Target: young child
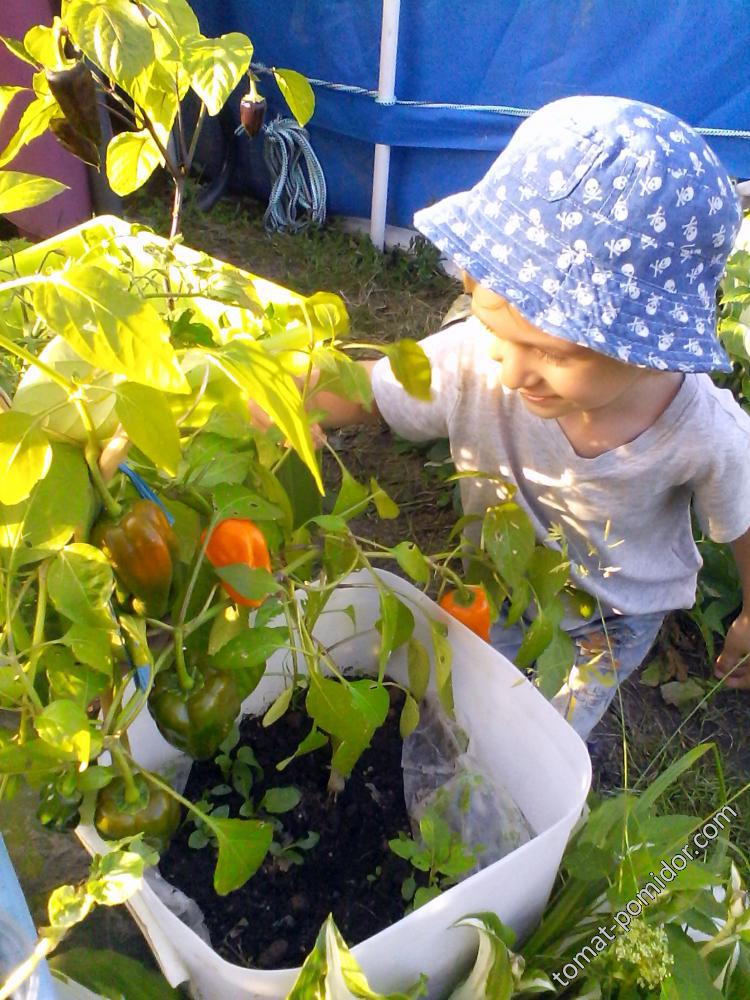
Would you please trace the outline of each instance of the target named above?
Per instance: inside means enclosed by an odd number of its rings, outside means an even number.
[[[750,688],[750,572],[750,420],[727,390],[716,389],[707,372],[732,369],[716,337],[715,293],[741,219],[730,179],[703,139],[686,124],[661,109],[617,97],[573,97],[549,104],[526,120],[479,184],[417,213],[414,225],[464,272],[473,315],[421,341],[432,365],[432,399],[423,403],[410,396],[392,374],[387,358],[369,365],[377,411],[396,433],[414,441],[448,436],[456,469],[497,473],[518,487],[514,498],[530,515],[540,542],[558,528],[567,540],[573,582],[595,598],[599,611],[589,623],[571,614],[562,623],[576,643],[576,666],[554,702],[584,739],[599,721],[620,683],[642,663],[667,611],[693,606],[700,559],[691,530],[691,505],[703,530],[715,541],[731,543],[742,581],[745,607],[730,629],[715,671],[734,687]],[[465,514],[480,514],[502,500],[497,482],[479,476],[460,480]],[[362,409],[321,391],[313,404],[329,412],[328,424],[339,425],[367,417]],[[502,621],[493,627],[492,642],[512,659],[523,635],[519,627],[504,629]]]

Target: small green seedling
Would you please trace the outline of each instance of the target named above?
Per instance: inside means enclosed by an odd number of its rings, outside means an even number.
[[[408,861],[419,872],[427,872],[427,886],[418,886],[414,875],[408,876],[402,884],[401,890],[404,901],[411,904],[410,909],[417,909],[457,882],[475,866],[484,845],[467,846],[440,815],[436,808],[432,807],[426,811],[419,823],[420,837],[416,840],[401,831],[396,839],[389,840],[389,847],[396,855]]]

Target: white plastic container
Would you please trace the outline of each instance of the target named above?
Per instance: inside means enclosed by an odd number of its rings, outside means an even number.
[[[429,976],[429,997],[436,1000],[471,967],[477,947],[474,932],[451,925],[461,917],[481,911],[494,911],[522,937],[534,927],[546,905],[567,839],[583,808],[591,778],[590,760],[582,740],[507,659],[447,614],[409,583],[385,571],[382,579],[415,611],[415,636],[432,650],[426,615],[445,622],[453,652],[453,680],[457,720],[469,735],[472,753],[488,773],[506,786],[537,835],[512,853],[461,882],[415,912],[352,948],[373,989],[386,993],[410,986],[423,972]],[[247,969],[226,962],[165,907],[146,884],[128,904],[171,985],[189,981],[194,995],[205,1000],[235,1000],[239,997],[284,999],[296,980],[299,969],[267,971]],[[378,597],[370,576],[364,571],[352,575],[331,599],[315,633],[326,645],[336,644],[335,657],[340,666],[370,671],[377,660]],[[164,768],[177,752],[162,739],[144,712],[130,731],[135,754],[147,768]],[[266,675],[243,707],[250,714],[262,712],[280,691],[284,679]],[[92,828],[79,828],[79,836],[89,851],[104,852],[108,848]],[[405,655],[400,651],[391,658],[388,675],[406,681]],[[280,673],[283,652],[270,659],[268,673]],[[345,611],[353,608],[356,625]]]

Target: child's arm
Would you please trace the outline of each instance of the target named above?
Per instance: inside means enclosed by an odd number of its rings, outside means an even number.
[[[374,399],[369,410],[360,403],[356,403],[329,391],[316,391],[315,387],[319,377],[319,372],[314,372],[311,382],[312,388],[308,397],[307,410],[324,411],[325,415],[320,420],[320,426],[334,428],[360,424],[377,424],[381,418]],[[357,362],[367,373],[370,380],[376,360],[365,360]]]
[[[319,428],[335,428],[360,424],[377,424],[381,419],[374,399],[369,410],[359,403],[354,402],[327,390],[316,391],[315,387],[320,377],[320,372],[316,370],[312,373],[308,394],[306,398],[306,410],[323,412],[320,422],[312,427],[313,438],[318,446],[326,439]],[[251,400],[248,405],[251,423],[259,430],[266,430],[274,423],[258,404]],[[376,360],[365,360],[357,362],[370,376]]]
[[[740,575],[743,597],[743,608],[728,630],[723,650],[716,661],[714,669],[716,676],[722,677],[732,671],[731,676],[727,678],[726,685],[733,688],[750,689],[750,529],[731,543],[731,549]]]

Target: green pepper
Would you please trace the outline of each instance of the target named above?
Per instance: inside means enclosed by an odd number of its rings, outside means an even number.
[[[121,777],[116,777],[99,791],[96,803],[94,821],[97,830],[103,839],[118,840],[141,833],[160,852],[164,850],[179,825],[181,818],[181,807],[174,797],[160,788],[148,785],[143,776],[135,774],[133,780],[140,796],[135,803],[128,802],[126,781]]]
[[[194,686],[188,691],[182,690],[176,672],[169,670],[158,673],[149,697],[149,709],[162,736],[174,746],[198,760],[210,759],[230,732],[240,710],[242,698],[233,675],[208,667],[204,667],[194,673]]]
[[[44,784],[40,789],[39,802],[36,815],[40,822],[49,829],[61,832],[71,829],[78,824],[80,817],[80,807],[83,796],[74,783],[69,780],[69,774],[62,777]]]
[[[133,605],[136,613],[159,619],[166,611],[178,549],[177,539],[159,505],[149,500],[137,500],[126,514],[116,523],[105,518],[96,525],[92,534],[92,543],[103,549],[109,559],[121,583],[134,597]]]

